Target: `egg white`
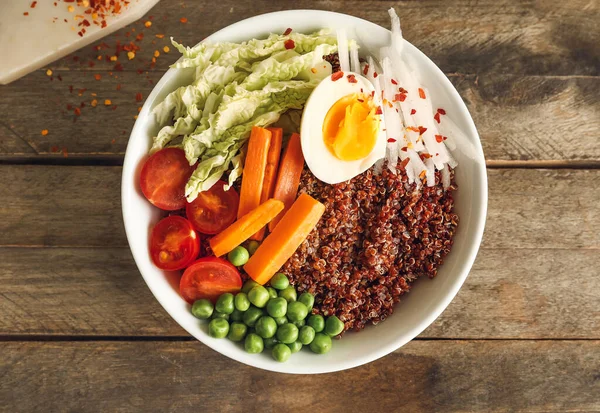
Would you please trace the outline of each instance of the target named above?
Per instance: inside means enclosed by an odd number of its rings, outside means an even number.
[[[334,156],[326,146],[323,137],[323,124],[328,111],[338,100],[345,96],[356,93],[371,94],[374,90],[374,86],[369,80],[356,73],[344,73],[343,77],[335,81],[329,76],[322,80],[309,97],[304,108],[301,121],[301,144],[304,157],[309,168],[315,177],[328,184],[334,184],[346,181],[362,173],[371,167],[378,160],[385,157],[386,149],[386,136],[383,115],[380,115],[380,123],[375,145],[371,152],[363,159],[352,161],[343,161]],[[348,74],[353,74],[358,82],[350,83],[347,78]],[[381,104],[375,98],[375,105]]]

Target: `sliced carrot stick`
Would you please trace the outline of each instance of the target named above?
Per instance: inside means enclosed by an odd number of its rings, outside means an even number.
[[[260,205],[262,189],[267,161],[267,157],[271,139],[271,132],[266,129],[258,127],[253,127],[251,133],[248,145],[248,149],[242,177],[242,182],[240,194],[240,201],[238,209],[238,219],[246,214]]]
[[[283,131],[282,128],[267,128],[271,133],[271,141],[267,157],[267,162],[263,184],[261,198],[260,202],[262,203],[273,197],[276,181],[281,151]],[[262,241],[264,238],[267,227],[265,226],[250,238],[253,240]]]
[[[304,192],[298,198],[271,233],[258,248],[245,265],[244,269],[254,281],[260,284],[265,284],[287,261],[315,227],[325,210],[325,206]]]
[[[283,155],[279,168],[277,180],[273,196],[273,198],[281,200],[285,206],[284,211],[277,217],[269,223],[269,230],[272,232],[285,213],[292,205],[296,199],[297,194],[300,181],[300,177],[304,166],[304,159],[301,146],[299,134],[294,133],[290,138],[288,145]]]
[[[259,229],[267,224],[278,214],[283,210],[284,205],[281,201],[270,199],[265,202],[239,219],[217,235],[210,239],[209,243],[213,252],[217,257],[226,254],[245,241]]]

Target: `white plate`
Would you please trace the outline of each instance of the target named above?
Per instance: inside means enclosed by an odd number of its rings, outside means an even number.
[[[159,218],[160,212],[145,199],[139,188],[139,172],[158,128],[150,112],[172,89],[190,82],[191,72],[170,69],[156,86],[146,101],[131,134],[125,157],[122,180],[122,202],[124,222],[128,240],[135,261],[144,279],[159,302],[178,324],[204,344],[233,359],[249,365],[272,371],[291,373],[324,373],[352,368],[375,360],[397,349],[418,335],[438,317],[455,296],[465,280],[475,259],[482,238],[487,208],[487,181],[484,156],[476,129],[468,110],[454,87],[437,66],[415,47],[407,43],[404,50],[422,76],[424,84],[431,91],[434,107],[443,107],[466,135],[466,140],[458,142],[458,147],[454,154],[459,163],[455,173],[459,188],[455,195],[455,209],[461,219],[454,241],[454,245],[435,279],[421,279],[396,307],[393,315],[377,326],[370,326],[359,333],[347,332],[342,340],[336,340],[331,351],[325,355],[317,355],[305,350],[295,354],[285,364],[274,361],[267,352],[257,355],[246,353],[241,346],[224,339],[215,339],[208,336],[206,322],[201,322],[191,315],[189,306],[178,294],[179,274],[162,272],[152,264],[148,253],[149,231]],[[219,31],[205,40],[213,42],[224,41],[238,42],[254,38],[262,38],[272,32],[281,34],[288,26],[299,32],[309,32],[326,27],[347,29],[349,37],[359,36],[362,48],[375,50],[389,43],[390,31],[370,22],[347,15],[317,10],[292,10],[261,15],[238,22]]]

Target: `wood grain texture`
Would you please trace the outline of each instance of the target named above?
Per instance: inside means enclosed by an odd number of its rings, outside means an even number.
[[[154,336],[189,337],[166,313],[149,292],[127,249],[51,248],[0,248],[0,313],[4,315],[0,321],[0,336],[104,336],[117,337]],[[468,279],[453,302],[435,322],[421,334],[419,338],[526,339],[563,339],[600,338],[600,279],[598,275],[598,254],[595,250],[525,249],[482,249]],[[432,282],[424,278],[419,283]]]
[[[329,412],[365,411],[456,412],[478,411],[497,412],[600,412],[599,341],[517,342],[489,341],[413,341],[398,351],[368,365],[341,372],[314,376],[277,374],[245,366],[224,357],[197,342],[127,342],[1,343],[3,361],[0,371],[3,382],[0,393],[4,406],[22,411],[132,411],[191,412],[203,411],[238,412],[324,411]]]
[[[0,198],[4,201],[0,213],[0,246],[97,246],[104,247],[127,246],[122,223],[120,204],[120,167],[87,167],[0,165]],[[489,183],[489,207],[483,246],[489,248],[600,248],[600,212],[596,203],[600,196],[600,186],[595,184],[600,178],[600,170],[565,170],[501,169],[488,171]]]

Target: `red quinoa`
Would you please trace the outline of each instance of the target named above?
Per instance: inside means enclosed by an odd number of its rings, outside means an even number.
[[[305,168],[301,177],[300,192],[306,192],[325,204],[326,210],[320,222],[282,269],[299,291],[308,291],[315,295],[314,313],[326,316],[336,314],[345,324],[345,329],[361,330],[368,323],[376,324],[388,317],[393,311],[393,307],[403,294],[409,291],[414,281],[421,276],[433,278],[452,245],[452,238],[458,223],[458,216],[452,212],[454,203],[452,193],[456,188],[452,174],[452,185],[445,192],[442,187],[440,174],[436,171],[436,186],[414,191],[414,185],[409,186],[403,168],[399,166],[398,175],[391,174],[385,166],[383,172],[376,176],[370,170],[346,182],[334,185],[325,184],[317,179]]]

